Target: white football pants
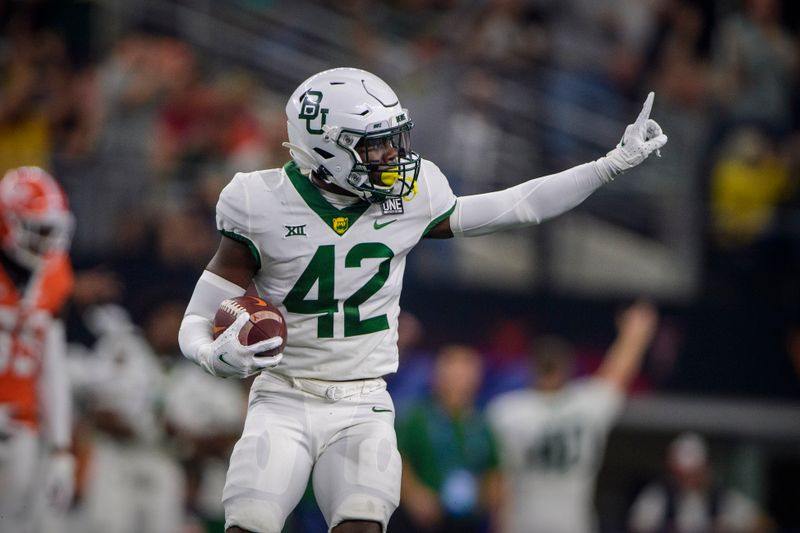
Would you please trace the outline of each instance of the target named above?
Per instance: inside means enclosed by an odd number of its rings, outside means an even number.
[[[366,520],[379,522],[385,531],[389,519],[399,503],[401,466],[394,428],[394,406],[382,379],[337,382],[283,377],[265,370],[256,380],[251,391],[248,412],[243,433],[232,454],[223,495],[227,527],[236,526],[258,533],[279,533],[287,517],[299,502],[311,477],[316,499],[330,530],[344,520]]]

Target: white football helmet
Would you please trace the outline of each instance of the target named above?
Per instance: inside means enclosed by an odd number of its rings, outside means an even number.
[[[420,167],[420,156],[410,149],[410,131],[413,126],[406,109],[402,108],[394,91],[382,80],[369,72],[352,68],[336,68],[313,75],[299,86],[292,95],[286,107],[288,123],[288,147],[293,160],[304,173],[314,172],[319,178],[336,185],[370,202],[380,202],[386,199],[406,196],[413,191]],[[397,155],[389,161],[363,161],[358,151],[367,154],[376,147],[393,148]]]
[[[22,265],[32,269],[36,268],[44,256],[53,252],[66,251],[70,242],[74,225],[74,218],[68,207],[67,198],[59,184],[47,172],[37,167],[20,167],[8,171],[0,182],[0,243],[4,251]]]

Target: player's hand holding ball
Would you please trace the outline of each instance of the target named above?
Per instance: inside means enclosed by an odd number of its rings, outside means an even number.
[[[222,377],[246,378],[267,368],[273,367],[280,363],[287,338],[286,323],[279,310],[273,305],[259,298],[247,296],[227,299],[221,303],[214,320],[214,341],[200,348],[200,354],[213,374]]]
[[[667,143],[668,138],[663,132],[659,124],[654,120],[649,118],[654,99],[654,93],[650,92],[636,121],[632,124],[628,125],[619,144],[604,157],[597,161],[598,168],[606,180],[610,181],[617,175],[640,164],[654,151],[659,155],[659,150]]]

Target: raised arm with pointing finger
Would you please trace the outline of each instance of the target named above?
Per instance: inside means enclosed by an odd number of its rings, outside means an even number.
[[[552,175],[530,180],[519,185],[500,191],[463,197],[459,197],[453,215],[435,228],[428,236],[443,238],[454,236],[477,236],[505,229],[537,224],[567,211],[578,205],[603,184],[611,181],[618,175],[640,164],[653,152],[658,152],[669,140],[656,121],[649,118],[654,99],[654,93],[650,92],[636,121],[627,127],[619,144],[605,156],[593,162],[580,165]]]

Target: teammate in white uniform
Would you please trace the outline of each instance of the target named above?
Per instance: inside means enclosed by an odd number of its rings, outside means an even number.
[[[410,149],[411,120],[392,89],[376,76],[358,69],[340,68],[317,73],[299,86],[286,105],[291,162],[282,168],[236,175],[220,196],[216,220],[223,235],[217,252],[200,277],[184,317],[179,338],[183,353],[214,375],[241,378],[261,372],[252,386],[249,410],[242,436],[233,453],[223,496],[228,531],[277,532],[300,499],[311,475],[316,499],[331,530],[339,533],[383,530],[399,501],[400,461],[396,446],[393,406],[382,377],[397,370],[397,316],[406,255],[421,239],[477,235],[536,223],[570,209],[616,175],[636,165],[668,140],[649,115],[652,95],[618,147],[599,160],[498,192],[457,199],[439,168]],[[253,355],[276,346],[280,339],[270,339],[249,347],[241,346],[236,335],[248,317],[244,314],[214,341],[210,323],[221,300],[242,294],[252,284],[259,295],[278,305],[286,317],[289,341],[283,354],[267,358]]]
[[[565,341],[554,338],[543,339],[534,344],[534,387],[498,395],[487,407],[487,413],[500,445],[502,467],[509,484],[503,521],[509,533],[540,531],[551,533],[582,533],[596,530],[593,506],[595,480],[601,464],[608,433],[622,406],[625,389],[638,370],[642,357],[652,338],[657,321],[657,312],[648,304],[638,302],[620,316],[618,337],[609,350],[601,366],[593,377],[568,383],[571,366],[571,348]]]
[[[164,431],[160,405],[163,399],[166,376],[158,358],[142,333],[133,323],[125,310],[115,304],[94,305],[85,312],[85,319],[91,331],[98,338],[89,352],[74,347],[70,357],[70,372],[76,394],[92,427],[91,450],[87,464],[82,500],[73,517],[73,531],[84,533],[180,533],[184,520],[184,476],[177,460],[164,448]]]

